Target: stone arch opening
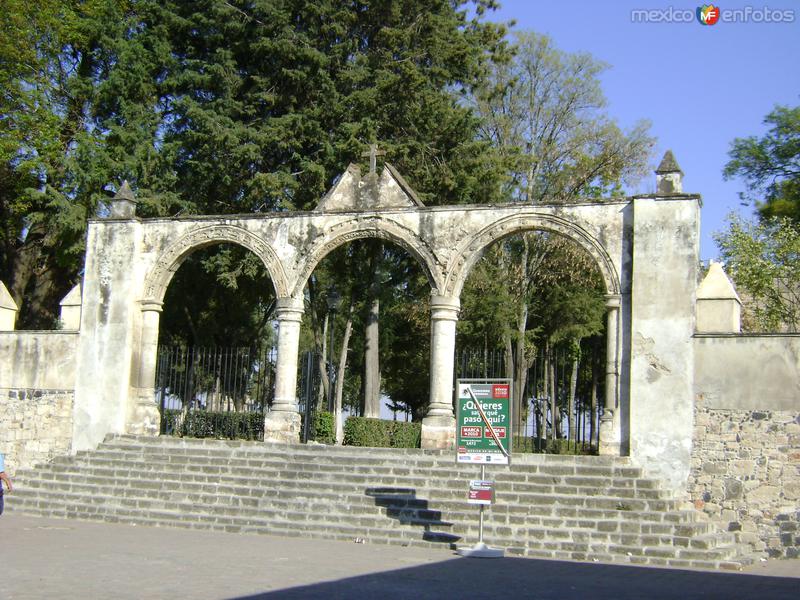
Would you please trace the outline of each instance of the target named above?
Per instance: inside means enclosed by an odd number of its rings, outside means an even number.
[[[469,237],[459,245],[457,252],[460,258],[452,265],[446,276],[445,289],[449,295],[459,296],[467,276],[487,248],[495,242],[511,235],[528,231],[546,231],[561,235],[573,241],[594,258],[605,283],[607,295],[616,295],[620,294],[620,277],[610,257],[602,245],[582,227],[566,219],[553,215],[535,213],[523,214],[506,217],[497,221]]]
[[[269,247],[247,231],[232,227],[205,227],[185,235],[167,247],[148,276],[141,308],[140,351],[134,358],[138,372],[139,404],[144,405],[148,396],[160,413],[160,429],[164,434],[186,424],[188,411],[206,411],[205,422],[217,427],[247,428],[245,435],[263,436],[263,415],[274,396],[276,334],[272,323],[278,290],[287,290],[285,279],[276,281],[273,272],[281,279],[283,270]],[[244,417],[212,419],[214,413],[261,413]],[[226,436],[226,432],[214,430],[214,435]]]
[[[300,295],[305,287],[309,278],[320,262],[337,248],[354,240],[374,238],[386,241],[401,247],[417,260],[426,276],[434,294],[438,293],[443,283],[442,268],[432,247],[425,241],[411,230],[384,217],[374,216],[365,218],[359,218],[339,223],[328,229],[308,249],[295,286],[292,292],[293,297]]]
[[[400,243],[396,236],[382,235],[374,229],[357,229],[344,233],[338,231],[333,239],[317,247],[328,251],[315,262],[315,268],[305,280],[306,316],[305,327],[311,327],[314,334],[305,338],[314,340],[315,368],[321,381],[315,405],[329,408],[337,418],[337,425],[341,425],[341,416],[347,414],[378,418],[391,418],[385,403],[391,399],[398,418],[423,418],[424,408],[419,401],[427,398],[430,331],[428,303],[432,276],[420,256],[421,252],[413,252],[408,243]],[[333,286],[341,303],[332,312],[327,304]],[[409,373],[414,372],[413,363],[419,372],[413,381],[401,372],[407,367]]]
[[[460,246],[461,254],[448,274],[446,290],[461,299],[456,362],[456,377],[487,376],[487,363],[490,377],[512,377],[514,389],[514,434],[526,450],[543,451],[563,451],[563,444],[586,451],[597,452],[601,429],[600,419],[614,414],[617,393],[620,278],[605,248],[581,226],[553,215],[523,214],[500,220],[478,232]],[[504,297],[500,319],[507,323],[502,342],[497,338],[477,349],[470,347],[471,321],[482,308],[473,304],[477,288],[484,298]],[[607,389],[610,402],[602,402]]]
[[[162,251],[145,279],[143,303],[162,303],[167,288],[172,278],[185,259],[195,251],[214,245],[230,243],[244,247],[254,253],[263,263],[270,276],[277,296],[282,297],[289,295],[289,286],[283,266],[274,250],[258,236],[241,227],[219,224],[198,227],[181,236],[178,240],[170,244]]]

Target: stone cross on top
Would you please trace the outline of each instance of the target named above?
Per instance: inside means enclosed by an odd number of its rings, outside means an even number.
[[[377,144],[374,143],[369,145],[369,150],[362,153],[361,156],[364,157],[369,157],[370,161],[370,174],[375,174],[377,165],[377,156],[385,156],[386,152],[382,150],[379,150]]]

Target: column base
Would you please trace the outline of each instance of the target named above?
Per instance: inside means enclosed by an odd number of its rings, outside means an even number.
[[[455,418],[452,416],[428,416],[423,419],[421,431],[421,447],[424,449],[453,449],[455,444]]]
[[[158,436],[160,432],[161,418],[161,414],[154,398],[154,393],[152,389],[140,392],[130,401],[126,426],[126,433],[133,435],[154,436]]]
[[[600,455],[613,456],[621,456],[621,446],[618,429],[615,425],[615,419],[613,418],[601,418],[599,429],[599,445],[598,452]]]
[[[265,442],[289,443],[300,443],[301,419],[301,415],[296,412],[285,412],[271,411],[265,416],[264,439]]]

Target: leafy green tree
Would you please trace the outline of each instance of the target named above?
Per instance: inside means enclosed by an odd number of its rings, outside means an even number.
[[[471,99],[482,118],[481,135],[496,146],[509,175],[503,184],[506,201],[557,204],[590,198],[598,200],[621,192],[624,183],[632,183],[645,172],[653,140],[644,121],[639,123],[629,132],[623,132],[607,114],[599,77],[605,66],[587,54],[571,54],[558,50],[547,36],[528,32],[518,34],[512,47],[513,59],[495,64],[488,85],[478,89]],[[535,231],[504,240],[488,251],[477,271],[471,275],[462,297],[464,320],[479,319],[475,324],[461,323],[459,331],[468,335],[475,328],[493,332],[494,342],[506,352],[507,375],[514,378],[514,397],[520,400],[526,384],[527,372],[539,350],[561,344],[573,346],[602,329],[602,319],[598,327],[597,315],[605,313],[602,292],[598,292],[596,268],[581,249],[559,237]],[[475,317],[486,297],[482,287],[491,287],[502,305],[502,310],[487,310],[491,317]],[[567,286],[563,278],[578,277]]]
[[[2,238],[0,273],[20,309],[19,328],[52,326],[57,318],[56,308],[60,299],[76,283],[82,257],[86,218],[93,214],[102,193],[102,185],[95,181],[88,192],[83,184],[92,179],[92,173],[82,169],[83,150],[95,144],[101,135],[91,125],[87,108],[93,99],[96,76],[103,57],[97,46],[104,32],[103,21],[112,24],[119,21],[120,7],[114,2],[57,2],[50,0],[35,4],[9,0],[0,12],[0,119],[0,227]]]
[[[202,213],[216,214],[311,208],[347,163],[358,159],[366,142],[380,140],[391,158],[430,204],[481,200],[495,193],[491,148],[475,138],[477,119],[458,100],[459,91],[473,88],[482,76],[485,63],[503,43],[504,28],[480,19],[493,1],[455,2],[384,1],[351,4],[289,0],[283,2],[218,0],[43,2],[35,10],[16,0],[7,3],[8,42],[0,45],[11,66],[2,75],[14,92],[3,109],[3,125],[25,121],[33,133],[5,138],[4,158],[14,177],[3,177],[4,237],[3,277],[25,306],[23,323],[44,322],[78,275],[85,223],[105,197],[102,186],[128,178],[139,198],[141,216]],[[14,239],[26,237],[39,253],[16,251]],[[17,265],[24,254],[28,265],[46,265],[47,276],[33,276],[34,268]],[[32,66],[13,52],[34,45]],[[25,120],[25,106],[41,106],[41,115]],[[48,287],[48,294],[38,289],[57,274],[61,277]]]
[[[745,331],[777,331],[800,332],[800,224],[788,218],[761,219],[758,223],[732,214],[728,220],[728,228],[714,236],[727,272],[734,282],[742,298],[743,304],[742,326]]]
[[[607,66],[585,53],[570,54],[556,48],[549,37],[531,32],[517,33],[512,49],[513,60],[495,62],[488,84],[478,89],[473,97],[474,105],[482,118],[482,135],[497,147],[509,171],[505,189],[507,199],[524,202],[569,202],[582,197],[598,197],[621,193],[621,183],[636,181],[648,168],[648,160],[653,141],[648,132],[649,124],[641,120],[630,132],[623,132],[605,112],[606,101],[598,79]]]
[[[777,105],[764,119],[764,124],[769,126],[767,133],[760,137],[735,138],[729,152],[730,159],[723,171],[725,178],[742,177],[745,181],[748,190],[740,195],[744,201],[754,202],[760,216],[767,220],[773,217],[786,217],[800,223],[800,106],[792,108]]]

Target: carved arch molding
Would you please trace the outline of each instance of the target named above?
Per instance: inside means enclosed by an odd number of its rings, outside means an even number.
[[[402,247],[415,257],[423,269],[435,294],[442,288],[444,266],[432,247],[414,232],[406,227],[394,221],[377,216],[372,216],[367,218],[359,218],[334,225],[304,253],[305,257],[294,290],[295,295],[301,294],[306,282],[322,259],[336,248],[350,241],[368,238],[388,240]]]
[[[536,230],[547,231],[559,234],[575,242],[593,258],[599,270],[605,284],[607,294],[616,295],[620,294],[620,279],[612,260],[601,244],[583,228],[573,222],[557,216],[537,213],[530,213],[507,216],[493,223],[461,241],[453,254],[454,258],[445,278],[444,293],[449,296],[459,297],[467,277],[488,246],[505,237],[526,231]]]
[[[223,224],[199,227],[185,234],[163,251],[145,280],[143,304],[160,304],[163,300],[167,288],[174,274],[189,254],[196,250],[212,245],[229,242],[243,246],[256,254],[266,267],[275,288],[277,297],[286,297],[289,292],[289,284],[283,267],[277,255],[270,245],[254,234],[241,227]]]
[[[273,248],[259,236],[239,226],[227,224],[204,225],[185,233],[162,252],[145,280],[143,305],[160,305],[173,275],[190,253],[203,247],[226,242],[238,244],[250,250],[260,258],[270,275],[278,297],[300,296],[308,278],[322,259],[334,249],[350,241],[367,238],[385,239],[401,246],[417,259],[428,277],[433,293],[455,297],[459,296],[470,271],[492,243],[513,234],[531,230],[551,231],[571,239],[592,256],[604,281],[607,294],[620,294],[620,280],[612,260],[603,246],[585,229],[571,221],[558,216],[532,212],[506,216],[461,239],[454,248],[447,248],[437,253],[434,242],[423,239],[415,232],[395,221],[378,216],[360,217],[338,223],[327,229],[324,234],[301,250],[296,265],[284,265]],[[286,266],[298,276],[288,278]],[[449,254],[453,258],[447,263],[440,258]]]

